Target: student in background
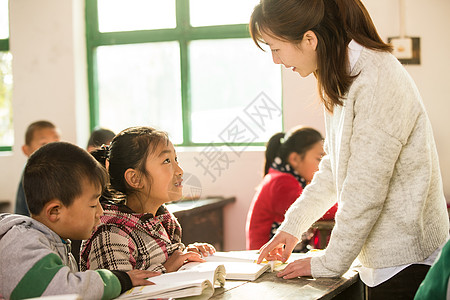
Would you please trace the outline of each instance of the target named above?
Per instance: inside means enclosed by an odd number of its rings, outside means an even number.
[[[70,251],[70,239],[87,239],[98,223],[102,210],[98,199],[107,182],[107,172],[89,153],[75,145],[63,142],[55,142],[44,146],[31,155],[24,170],[24,188],[28,205],[32,218],[11,214],[0,214],[0,294],[7,299],[20,299],[63,294],[78,294],[84,299],[112,299],[133,286],[151,284],[146,278],[160,274],[155,272],[136,270],[128,272],[103,270],[79,272]]]
[[[310,183],[323,155],[323,138],[317,130],[307,127],[295,127],[285,134],[281,132],[272,136],[266,147],[265,157],[264,178],[253,199],[248,213],[246,226],[247,250],[257,250],[270,240],[283,220],[285,212],[295,200],[299,197],[306,185]],[[311,236],[318,239],[318,234],[314,234],[311,228],[303,237],[298,252],[307,252]],[[335,205],[322,219],[333,219],[336,208]]]
[[[90,136],[88,141],[87,148],[86,148],[88,152],[92,152],[94,150],[99,148],[103,145],[109,145],[116,134],[112,131],[108,129],[104,128],[98,128],[94,130],[93,130]]]
[[[262,247],[258,262],[265,258],[286,261],[304,231],[337,201],[339,206],[335,218],[335,224],[326,250],[320,255],[291,262],[278,276],[287,279],[300,276],[337,277],[345,273],[357,256],[362,265],[359,271],[360,278],[368,287],[368,299],[411,299],[449,235],[449,222],[443,190],[437,151],[431,125],[418,90],[410,75],[391,53],[391,47],[380,38],[368,12],[360,0],[261,0],[252,13],[250,24],[251,35],[256,43],[269,45],[274,63],[282,64],[305,77],[313,73],[317,79],[320,98],[325,108],[325,120],[326,136],[324,146],[326,152],[313,179],[296,202],[292,204],[274,238]]]
[[[100,224],[92,235],[82,246],[80,264],[82,270],[104,268],[114,270],[128,270],[137,269],[167,272],[177,271],[186,260],[195,261],[203,261],[201,255],[207,256],[215,251],[212,245],[201,243],[189,245],[186,252],[181,240],[181,229],[177,219],[165,208],[164,203],[180,199],[182,195],[182,178],[183,172],[178,163],[175,150],[166,133],[149,127],[133,127],[122,131],[112,139],[110,149],[104,147],[91,154],[106,165],[110,176],[110,190],[105,193],[103,205],[104,211]]]
[[[48,121],[42,120],[31,123],[27,128],[25,135],[25,143],[22,147],[23,152],[28,158],[35,151],[44,145],[51,142],[60,141],[60,135],[59,131],[54,124]],[[15,213],[23,215],[30,216],[30,212],[29,211],[26,203],[25,196],[23,188],[22,175],[17,191],[16,198]]]

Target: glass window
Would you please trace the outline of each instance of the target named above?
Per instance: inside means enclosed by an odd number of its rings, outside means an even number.
[[[116,132],[131,126],[144,125],[157,127],[169,133],[174,143],[182,143],[181,83],[179,65],[179,46],[177,42],[166,42],[162,43],[154,43],[98,47],[97,52],[100,124]]]
[[[192,139],[194,143],[208,143],[216,140],[225,127],[243,112],[246,106],[250,104],[262,91],[281,107],[280,94],[276,94],[281,90],[281,73],[279,65],[275,65],[267,55],[255,46],[251,39],[225,39],[223,40],[204,40],[191,42],[190,47],[191,94],[192,98],[191,110],[192,130]],[[269,123],[270,128],[265,128],[264,134],[258,134],[257,142],[266,142],[274,132],[282,130],[281,121],[275,124]],[[253,128],[257,125],[253,122],[247,122]]]
[[[9,50],[9,20],[8,15],[9,11],[8,4],[8,0],[0,0],[0,151],[11,151],[14,140],[14,136],[12,118],[12,86],[13,82],[12,77],[12,56]]]
[[[0,0],[0,40],[3,39],[8,39],[9,37],[9,15],[8,17],[9,11],[8,4],[8,0]]]
[[[186,146],[217,144],[264,144],[273,133],[282,130],[281,106],[281,68],[271,62],[270,51],[263,52],[255,46],[249,35],[248,28],[249,19],[257,0],[232,0],[228,1],[204,0],[176,0],[158,2],[147,0],[100,0],[94,1],[86,0],[87,20],[87,38],[91,123],[91,128],[98,126],[110,128],[116,132],[135,125],[146,125],[156,127],[168,132],[175,144]],[[251,139],[239,139],[232,132],[240,132],[243,126],[251,132]]]
[[[225,1],[213,0],[190,0],[190,22],[193,27],[204,26],[222,25],[231,24],[248,24],[251,13],[253,9],[259,2],[259,0],[229,0]]]
[[[0,129],[0,146],[13,146],[13,139],[12,108],[11,98],[12,92],[12,57],[11,53],[7,52],[0,52]]]
[[[98,0],[98,17],[99,31],[102,32],[125,31],[142,30],[154,29],[171,28],[176,28],[175,5],[175,0]]]

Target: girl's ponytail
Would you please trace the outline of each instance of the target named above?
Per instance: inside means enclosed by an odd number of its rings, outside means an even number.
[[[106,145],[102,145],[99,149],[94,150],[89,153],[104,167],[106,166],[106,161],[109,157],[110,147]]]
[[[270,166],[271,168],[272,163],[277,156],[282,143],[282,139],[284,138],[285,134],[286,133],[280,132],[275,134],[269,139],[269,140],[266,146],[265,157],[264,176],[268,173]]]
[[[293,152],[300,154],[303,158],[307,151],[309,151],[314,145],[320,141],[324,141],[322,135],[316,130],[310,127],[296,126],[286,133],[280,132],[273,135],[269,140],[266,147],[265,158],[266,158],[264,172],[265,176],[277,156],[280,158],[283,164],[287,164],[289,155]]]

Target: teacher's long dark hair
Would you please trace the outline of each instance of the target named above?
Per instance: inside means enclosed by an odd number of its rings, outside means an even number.
[[[264,43],[261,32],[292,43],[300,43],[305,33],[310,29],[318,38],[317,51],[318,60],[315,75],[318,80],[319,94],[327,110],[332,113],[334,105],[343,105],[343,99],[355,77],[350,75],[348,64],[347,45],[353,39],[358,43],[367,48],[382,51],[389,51],[393,49],[381,39],[364,5],[358,0],[261,0],[260,4],[255,7],[250,20],[250,34],[257,45],[262,49],[259,43]]]

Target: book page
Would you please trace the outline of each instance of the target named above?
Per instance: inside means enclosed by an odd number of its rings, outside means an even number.
[[[254,251],[240,251],[220,252],[216,252],[212,255],[207,256],[202,258],[209,262],[223,262],[227,261],[236,262],[256,262],[259,254],[256,250]]]
[[[199,266],[207,264],[222,264],[225,268],[226,275],[226,279],[235,280],[249,280],[251,281],[257,279],[261,274],[270,269],[270,266],[267,264],[256,264],[256,259],[258,255],[256,251],[237,251],[235,252],[217,252],[214,254],[202,258],[206,260],[206,263],[191,262],[182,267],[188,269],[189,269],[195,266]]]
[[[223,266],[215,264],[216,265],[207,265],[189,270],[167,273],[147,279],[155,284],[153,285],[135,287],[119,296],[117,299],[137,299],[160,298],[199,296],[197,299],[208,299],[214,292],[214,286],[212,282],[218,282],[220,286],[225,283],[224,276],[225,271]]]
[[[214,289],[211,284],[208,280],[204,280],[198,279],[199,280],[186,281],[181,283],[177,282],[166,282],[164,285],[157,287],[155,285],[135,287],[124,293],[115,299],[125,299],[130,300],[156,298],[168,298],[195,297],[199,297],[193,299],[207,299],[213,295]]]
[[[191,262],[184,265],[175,273],[180,275],[184,277],[185,276],[189,278],[201,278],[205,277],[206,273],[209,273],[207,279],[211,282],[213,286],[218,286],[223,287],[225,283],[225,279],[226,271],[224,265],[220,263],[216,262],[209,264],[198,262]],[[211,270],[215,270],[212,273]]]

